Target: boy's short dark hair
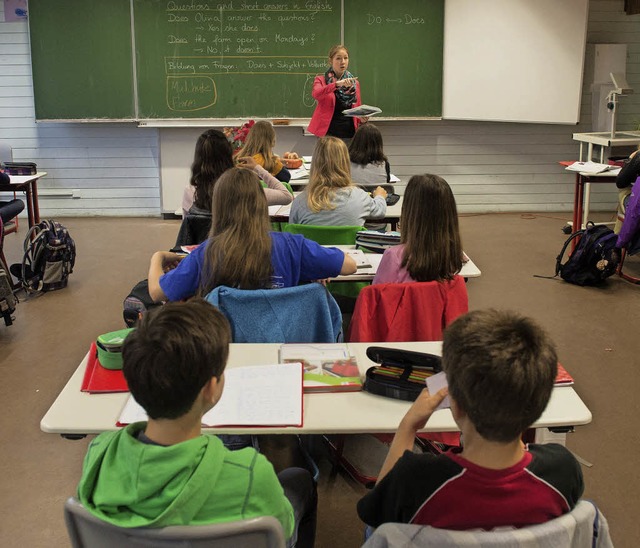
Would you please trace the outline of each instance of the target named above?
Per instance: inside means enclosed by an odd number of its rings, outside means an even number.
[[[444,332],[442,364],[447,376],[450,395],[469,418],[480,435],[489,441],[508,442],[517,438],[542,414],[549,400],[557,372],[557,357],[554,345],[544,330],[532,320],[513,312],[489,309],[471,312],[457,319]]]
[[[152,419],[176,419],[189,411],[202,387],[213,377],[220,378],[225,369],[231,337],[230,327],[225,317],[212,305],[201,299],[193,299],[186,303],[168,303],[146,314],[138,327],[126,339],[123,348],[123,372],[133,396]]]

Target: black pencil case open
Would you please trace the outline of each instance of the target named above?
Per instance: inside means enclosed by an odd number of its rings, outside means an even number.
[[[426,385],[424,380],[420,381],[409,378],[415,375],[421,378],[442,371],[440,356],[432,354],[392,348],[373,346],[367,349],[366,354],[370,360],[381,365],[370,367],[366,372],[363,390],[376,395],[407,401],[415,401]],[[397,375],[391,374],[397,371]]]

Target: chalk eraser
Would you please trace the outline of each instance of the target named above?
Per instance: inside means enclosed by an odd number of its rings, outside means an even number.
[[[288,125],[290,124],[290,120],[288,119],[275,119],[272,121],[273,125]]]

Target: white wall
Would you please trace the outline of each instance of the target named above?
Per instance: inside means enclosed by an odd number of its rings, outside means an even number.
[[[179,203],[160,205],[159,133],[171,140],[174,131],[197,135],[200,130],[138,128],[131,124],[35,124],[28,42],[27,23],[3,23],[0,15],[0,139],[12,143],[15,159],[35,161],[50,174],[41,183],[41,211],[44,216],[103,215],[155,215],[178,208]],[[571,140],[572,133],[590,131],[591,115],[592,47],[587,47],[580,122],[577,126],[559,125],[445,121],[423,122],[385,122],[380,124],[394,173],[404,179],[416,173],[431,172],[444,176],[452,186],[461,211],[570,211],[573,203],[573,177],[560,169],[556,161],[576,158],[579,147]],[[640,16],[626,16],[623,11],[623,0],[591,0],[587,43],[628,43],[627,80],[637,93],[621,100],[617,125],[620,130],[637,128],[640,123]],[[163,168],[174,167],[172,181],[166,183],[182,188],[188,177],[180,181],[181,173],[187,173],[194,152],[183,137],[177,136],[175,153],[162,159]],[[592,210],[613,210],[616,197],[614,185],[595,185],[592,194]],[[297,143],[305,149],[313,145],[313,138],[301,136],[301,130],[285,127],[278,135],[283,151]],[[47,191],[68,194],[64,196],[47,195]]]

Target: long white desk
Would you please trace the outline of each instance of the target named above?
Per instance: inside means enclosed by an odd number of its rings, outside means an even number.
[[[394,432],[408,408],[409,403],[361,392],[304,395],[304,423],[302,428],[246,428],[238,429],[218,428],[209,430],[216,433],[236,432],[262,434],[298,433],[303,434]],[[75,437],[117,429],[116,422],[129,393],[99,394],[81,393],[80,388],[87,361],[86,356],[41,421],[42,431]],[[539,429],[548,427],[565,429],[590,423],[592,417],[590,411],[571,387],[559,387],[554,389],[548,406],[534,427]],[[277,363],[279,344],[231,344],[228,367]],[[348,343],[356,356],[361,374],[374,364],[366,356],[366,348],[374,345],[400,348],[440,354],[441,342],[405,342],[401,343]],[[458,430],[449,409],[435,411],[423,431],[430,432]]]
[[[369,281],[373,280],[382,259],[382,254],[374,253],[367,253],[366,257],[371,265],[371,268],[360,269],[354,274],[337,276],[334,280],[341,281]],[[468,260],[463,266],[459,274],[465,278],[475,278],[481,276],[481,271],[467,255]],[[347,253],[352,250],[356,249],[355,245],[328,245],[324,247],[336,247]]]

